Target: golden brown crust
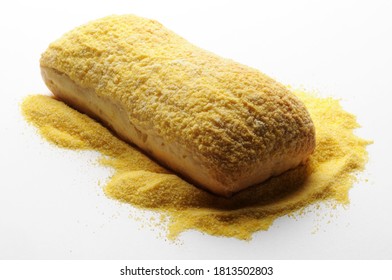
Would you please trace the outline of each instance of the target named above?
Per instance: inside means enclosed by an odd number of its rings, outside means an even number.
[[[80,27],[66,34],[51,45],[41,58],[41,68],[50,71],[54,71],[66,76],[78,87],[92,91],[97,99],[108,100],[119,108],[120,116],[140,131],[139,135],[126,137],[143,149],[149,148],[138,144],[138,139],[147,133],[169,146],[180,147],[184,155],[174,153],[174,162],[165,155],[159,156],[159,148],[153,145],[151,154],[171,167],[216,193],[227,195],[294,167],[307,158],[314,148],[314,126],[303,104],[283,86],[256,70],[213,54],[196,47],[156,22],[134,16],[128,15],[107,17]],[[188,161],[180,156],[192,156],[198,160],[182,170],[178,163]],[[200,164],[205,180],[201,179],[190,169]],[[98,112],[97,116],[116,128],[113,121]],[[82,110],[94,110],[88,103]]]

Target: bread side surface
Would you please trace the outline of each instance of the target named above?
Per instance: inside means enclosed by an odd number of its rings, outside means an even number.
[[[110,125],[119,135],[138,146],[173,169],[215,193],[227,196],[235,192],[292,168],[304,161],[314,149],[314,126],[303,104],[284,87],[259,71],[213,54],[194,46],[155,21],[128,15],[124,16],[112,16],[91,22],[68,33],[50,45],[41,58],[41,66],[44,78],[50,89],[58,96],[81,110],[94,115]],[[152,142],[143,141],[146,136]]]

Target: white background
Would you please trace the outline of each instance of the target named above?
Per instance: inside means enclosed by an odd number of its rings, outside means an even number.
[[[392,1],[386,1],[140,1],[125,0],[95,1],[19,1],[1,1],[0,8],[0,132],[0,259],[294,259],[392,259],[392,229],[391,146],[392,54]],[[363,126],[357,134],[375,141],[369,148],[370,159],[365,172],[359,177],[370,179],[356,184],[350,192],[351,204],[345,209],[332,210],[327,208],[311,212],[296,220],[286,217],[277,220],[268,232],[257,232],[251,242],[245,242],[234,239],[214,237],[191,231],[182,234],[178,243],[173,243],[158,235],[163,231],[149,227],[129,216],[148,217],[152,215],[134,209],[130,206],[106,198],[98,181],[105,182],[112,171],[94,164],[97,155],[93,152],[77,152],[60,149],[47,143],[22,119],[18,105],[26,94],[48,93],[39,73],[39,57],[49,43],[67,31],[90,20],[112,14],[131,13],[155,19],[197,45],[221,55],[257,68],[284,83],[318,90],[323,94],[341,98],[345,109],[355,114]]]

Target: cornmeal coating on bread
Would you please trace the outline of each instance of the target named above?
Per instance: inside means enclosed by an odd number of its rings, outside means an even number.
[[[164,144],[172,144],[184,146],[197,158],[206,169],[213,170],[212,176],[228,185],[228,189],[224,193],[231,193],[239,190],[229,185],[258,164],[261,171],[263,162],[268,164],[277,159],[302,155],[300,162],[303,162],[314,149],[314,125],[304,105],[285,87],[259,71],[219,56],[195,46],[155,21],[131,15],[124,16],[111,16],[91,22],[73,30],[51,44],[41,58],[41,67],[53,70],[65,75],[81,88],[93,89],[98,96],[112,100],[126,112],[129,122],[136,127],[151,131],[160,136]],[[279,170],[267,177],[283,172]],[[192,174],[184,174],[188,177],[192,178]]]

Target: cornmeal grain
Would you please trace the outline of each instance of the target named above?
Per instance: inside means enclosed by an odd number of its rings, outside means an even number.
[[[343,110],[338,101],[331,98],[320,98],[302,91],[295,91],[296,95],[304,102],[312,118],[317,131],[315,152],[311,156],[307,166],[302,165],[268,181],[240,192],[229,199],[216,196],[195,187],[159,165],[132,146],[121,141],[99,123],[69,107],[60,101],[48,96],[36,95],[27,97],[22,104],[22,111],[26,119],[37,128],[44,138],[59,147],[82,150],[97,150],[102,154],[100,164],[113,168],[114,172],[104,189],[107,196],[143,209],[148,209],[162,213],[169,218],[169,238],[175,238],[183,231],[193,229],[213,235],[249,240],[254,232],[268,229],[276,218],[293,213],[319,201],[333,201],[339,204],[349,203],[348,192],[356,179],[355,173],[363,169],[367,160],[366,146],[371,143],[355,135],[353,130],[359,127],[355,116]]]

